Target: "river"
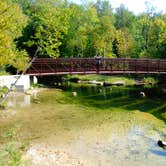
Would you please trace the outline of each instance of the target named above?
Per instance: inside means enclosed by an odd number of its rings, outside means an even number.
[[[7,143],[8,139],[5,134],[12,128],[15,130],[15,141],[24,145],[22,158],[22,162],[29,160],[31,165],[42,166],[50,165],[63,166],[120,166],[132,165],[130,166],[150,165],[154,166],[158,165],[165,166],[166,151],[157,146],[158,139],[166,140],[165,112],[166,108],[165,103],[164,89],[162,93],[160,88],[156,87],[152,88],[146,87],[121,87],[117,86],[109,87],[104,87],[100,86],[75,84],[67,83],[59,89],[52,88],[35,93],[35,95],[11,95],[8,99],[8,109],[0,113],[0,130],[1,128],[0,138],[1,147]],[[144,92],[146,96],[142,97],[140,92]],[[74,96],[72,92],[77,93]]]

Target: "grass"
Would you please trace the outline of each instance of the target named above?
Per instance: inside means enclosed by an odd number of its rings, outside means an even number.
[[[21,165],[21,161],[22,151],[20,149],[21,145],[19,141],[16,139],[18,138],[17,135],[17,129],[13,127],[11,128],[6,132],[5,136],[8,141],[4,144],[3,143],[0,147],[0,166],[19,166]]]
[[[1,89],[0,87],[0,102],[2,98],[5,93],[6,93],[8,89],[6,87],[2,87]],[[4,102],[0,104],[0,110],[3,109],[7,108],[6,107],[6,102]]]
[[[7,90],[7,87],[0,87],[0,95],[7,92],[8,88]]]
[[[11,75],[9,73],[3,70],[0,70],[0,76],[9,75]]]

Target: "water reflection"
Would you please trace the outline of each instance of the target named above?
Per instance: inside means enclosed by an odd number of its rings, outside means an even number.
[[[136,88],[138,89],[124,87],[108,86],[107,87],[101,86],[78,84],[67,82],[69,83],[63,84],[62,89],[66,91],[76,91],[79,96],[88,98],[94,97],[100,100],[106,100],[110,99],[114,97],[120,97],[126,95],[124,96],[135,95],[137,97],[139,97],[140,89]],[[137,93],[132,93],[133,91]]]
[[[127,110],[128,111],[137,110],[150,113],[163,120],[166,122],[166,113],[165,115],[166,106],[165,102],[166,98],[165,92],[163,91],[164,85],[162,86],[149,86],[151,87],[143,86],[106,86],[108,87],[101,86],[80,84],[70,83],[66,83],[62,88],[66,91],[71,93],[72,91],[76,92],[78,97],[77,99],[81,101],[81,103],[82,103],[88,106],[91,106],[103,109],[107,109],[113,107],[122,108]],[[143,92],[144,96],[141,95]]]
[[[31,93],[33,94],[27,94],[29,95],[22,93],[17,93],[19,92],[10,94],[8,98],[7,99],[7,107],[18,107],[16,106],[21,107],[29,107],[31,105],[32,101],[37,99],[37,92]]]
[[[91,85],[74,83],[68,82],[66,82],[62,84],[61,88],[66,91],[75,91],[81,96],[97,95],[100,94],[100,99],[107,99],[118,96],[130,96],[134,98],[138,98],[142,97],[140,94],[142,91],[147,97],[152,98],[166,99],[166,90],[165,85],[148,86],[144,85],[138,86],[137,85],[133,86],[107,86]]]
[[[7,102],[7,106],[10,107],[18,107],[16,106],[23,107],[30,106],[31,102],[31,96],[29,95],[24,95],[22,94],[18,96],[17,97],[13,96],[8,97]]]

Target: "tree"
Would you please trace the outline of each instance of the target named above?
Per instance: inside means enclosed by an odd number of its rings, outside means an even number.
[[[41,57],[92,57],[96,54],[100,54],[106,57],[165,57],[165,32],[166,34],[165,15],[160,14],[155,12],[154,8],[146,2],[147,8],[146,12],[136,16],[123,5],[116,9],[116,13],[113,13],[111,5],[108,0],[99,0],[95,3],[86,1],[80,5],[69,2],[66,0],[28,0],[24,1],[20,0],[6,0],[19,3],[24,12],[29,18],[28,24],[24,30],[23,36],[21,36],[17,42],[18,49],[26,49],[31,57],[38,47],[39,51],[38,56]]]
[[[160,58],[166,58],[165,52],[166,46],[166,17],[156,16],[153,21],[151,27],[151,29],[149,33],[149,47],[147,51],[148,51],[151,57]]]
[[[68,21],[70,14],[69,10],[65,7],[64,6],[62,2],[57,0],[58,1],[50,0],[46,1],[42,0],[37,0],[39,1],[33,1],[33,3],[29,3],[30,7],[26,8],[26,12],[30,13],[29,14],[30,19],[29,24],[24,31],[24,35],[23,37],[19,39],[19,45],[21,45],[21,47],[26,48],[31,55],[34,51],[34,50],[38,48],[39,50],[38,56],[41,57],[57,57],[60,55],[59,48],[62,43],[61,42],[62,39],[68,28]]]
[[[117,30],[116,33],[116,35],[114,43],[114,49],[116,49],[116,51],[114,50],[117,56],[117,57],[124,58],[128,57],[132,57],[135,52],[135,42],[132,36],[132,35],[125,31],[119,30]]]
[[[95,46],[98,52],[102,55],[107,57],[111,57],[114,56],[112,48],[113,47],[112,44],[115,37],[115,33],[114,22],[115,21],[114,16],[112,12],[112,9],[110,4],[109,1],[104,1],[98,0],[96,4],[95,4],[97,11],[99,19],[99,22],[95,31]]]
[[[88,5],[85,9],[85,7],[81,5],[71,4],[70,6],[70,10],[72,14],[69,21],[69,28],[67,33],[65,36],[65,40],[61,41],[63,42],[63,44],[61,48],[62,54],[63,52],[62,56],[82,57],[89,56],[87,57],[96,55],[95,54],[94,45],[94,34],[96,27],[97,24],[99,20],[98,19],[97,12],[93,5]],[[66,54],[67,52],[67,56]]]
[[[116,19],[115,24],[116,29],[125,29],[131,31],[132,27],[133,29],[133,24],[135,20],[135,17],[133,13],[128,10],[125,6],[126,5],[121,4],[119,8],[116,9],[115,16],[115,21]]]
[[[141,14],[138,18],[138,23],[141,34],[138,41],[142,41],[139,43],[142,43],[142,47],[140,52],[140,56],[139,57],[161,58],[165,58],[165,51],[164,51],[166,48],[166,40],[165,36],[166,32],[166,25],[165,20],[166,22],[165,15],[162,15],[162,13],[156,13],[155,9],[150,3],[146,2],[147,10],[146,8],[146,13]]]
[[[165,14],[161,17],[161,21],[160,19],[158,23],[158,21],[156,22],[157,24],[160,28],[160,33],[158,35],[157,46],[156,46],[158,49],[156,55],[158,55],[160,59],[161,58],[165,58],[166,60],[166,53],[165,55],[166,45],[166,14]]]
[[[16,47],[15,39],[21,35],[21,32],[22,30],[25,26],[27,22],[27,17],[23,14],[21,9],[18,4],[10,2],[3,0],[1,0],[0,3],[0,66],[8,65],[12,65],[18,69],[21,70],[24,68],[27,61],[27,55],[25,51],[18,50]],[[21,64],[20,62],[21,60]]]
[[[150,49],[149,46],[151,45],[149,45],[151,41],[150,40],[150,35],[153,22],[154,19],[156,15],[155,10],[155,9],[150,3],[146,1],[145,3],[146,7],[146,13],[141,14],[138,20],[138,21],[141,26],[140,31],[141,29],[142,37],[142,49],[140,53],[140,57],[151,57],[151,56],[148,50]]]
[[[116,28],[116,33],[115,38],[113,42],[113,50],[117,57],[136,57],[136,48],[135,50],[136,45],[136,41],[134,37],[135,37],[135,17],[133,13],[129,11],[128,10],[123,4],[118,8],[116,9],[115,18],[115,24],[114,24]]]

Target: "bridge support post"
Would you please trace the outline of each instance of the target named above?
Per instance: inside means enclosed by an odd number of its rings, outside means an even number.
[[[30,78],[31,84],[37,84],[38,82],[38,78],[35,76],[31,76]]]

